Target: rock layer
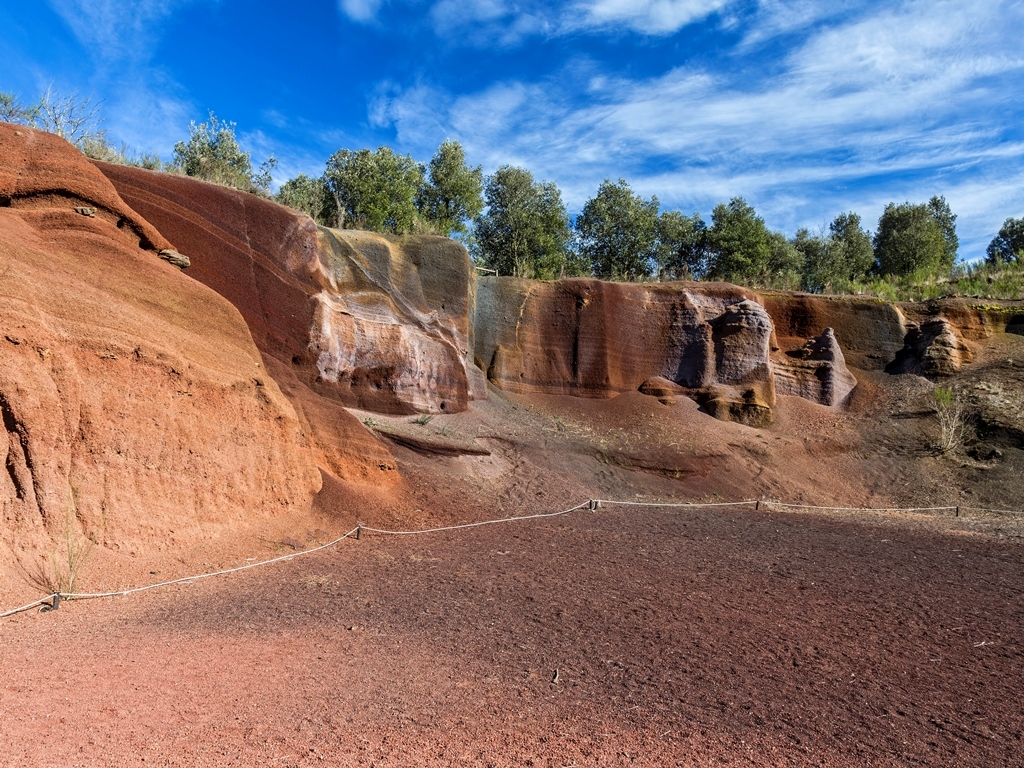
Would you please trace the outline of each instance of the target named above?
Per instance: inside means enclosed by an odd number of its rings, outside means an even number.
[[[826,328],[822,334],[809,340],[801,349],[773,357],[773,368],[776,378],[776,390],[779,394],[798,396],[828,406],[840,405],[849,395],[858,383],[846,366],[844,355],[832,328]]]
[[[882,370],[891,362],[902,347],[906,329],[906,321],[903,314],[897,306],[878,299],[859,297],[838,297],[801,294],[763,294],[762,301],[773,322],[778,345],[786,350],[796,349],[802,346],[807,339],[820,336],[827,328],[832,328],[848,364],[863,370]]]
[[[174,247],[122,201],[107,180],[73,147],[52,135],[0,124],[0,265],[0,409],[2,413],[0,491],[1,536],[22,559],[34,547],[46,555],[51,538],[84,537],[117,550],[154,537],[180,542],[195,540],[216,530],[307,508],[321,484],[313,454],[294,409],[265,370],[241,315],[229,302],[156,255],[156,250]],[[95,216],[79,214],[74,207],[95,208]]]
[[[928,377],[938,377],[949,376],[959,372],[973,357],[972,353],[952,324],[945,318],[939,317],[927,320],[919,325],[909,324],[904,346],[887,370],[892,373],[913,373]]]
[[[509,391],[606,397],[636,389],[657,376],[682,387],[722,418],[764,423],[775,400],[769,357],[772,324],[764,309],[741,288],[723,284],[624,284],[585,279],[544,282],[504,278],[482,278],[477,282],[476,361],[494,384]]]
[[[448,239],[436,237],[400,238],[371,233],[318,228],[309,217],[254,196],[187,178],[98,163],[124,198],[181,247],[192,261],[187,273],[229,299],[244,316],[261,351],[290,367],[301,385],[344,404],[387,413],[463,411],[472,395],[472,373],[468,359],[472,297],[471,265],[464,247]]]

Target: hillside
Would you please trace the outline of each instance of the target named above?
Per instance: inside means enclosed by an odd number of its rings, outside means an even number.
[[[848,506],[1019,506],[1024,453],[1024,304],[952,300],[904,306],[869,299],[757,293],[737,286],[698,283],[614,284],[584,279],[547,283],[475,277],[464,248],[443,238],[401,238],[318,228],[307,218],[269,201],[183,177],[88,161],[60,139],[29,129],[0,125],[0,221],[4,267],[1,399],[8,445],[0,496],[3,506],[4,598],[28,597],[53,574],[53,548],[70,538],[94,550],[83,579],[95,588],[142,581],[149,571],[188,573],[217,552],[219,561],[258,552],[298,530],[333,530],[377,516],[405,525],[545,508],[599,495],[652,498],[767,498]],[[963,446],[939,453],[935,385],[957,389],[969,421]],[[160,252],[186,254],[186,269],[160,258]]]

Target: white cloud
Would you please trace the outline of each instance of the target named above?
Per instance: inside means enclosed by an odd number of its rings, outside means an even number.
[[[422,83],[405,91],[392,91],[378,114],[379,123],[393,125],[405,150],[425,156],[447,135],[462,141],[472,162],[482,162],[488,171],[503,163],[526,165],[540,178],[557,180],[571,208],[578,210],[604,177],[626,176],[643,195],[656,194],[667,204],[707,213],[714,203],[743,194],[765,214],[771,225],[791,232],[800,225],[818,226],[842,210],[859,209],[869,226],[888,200],[922,200],[939,193],[962,208],[960,224],[964,249],[982,247],[1005,216],[1022,213],[1024,165],[1020,144],[1007,143],[1004,134],[1017,124],[1007,121],[1007,108],[1019,111],[1019,83],[1024,61],[1009,30],[1024,28],[1024,9],[987,2],[909,3],[895,9],[857,15],[824,27],[811,25],[804,43],[773,63],[773,71],[764,77],[732,76],[683,66],[656,78],[628,80],[596,75],[584,66],[575,77],[561,72],[535,83],[508,81],[459,97]],[[1001,191],[986,193],[980,178]],[[999,106],[999,92],[1005,92],[1006,108]]]
[[[351,19],[356,22],[365,23],[373,21],[384,0],[339,0],[339,7],[342,12]]]
[[[173,12],[196,0],[135,0],[129,3],[122,0],[50,0],[50,4],[66,23],[79,41],[98,60],[110,61],[125,58],[139,58],[148,59],[147,50],[157,35],[159,23]]]
[[[565,21],[570,27],[575,26],[573,19],[579,18],[584,26],[606,27],[623,25],[641,33],[656,35],[670,34],[723,8],[730,0],[585,0],[572,7]]]

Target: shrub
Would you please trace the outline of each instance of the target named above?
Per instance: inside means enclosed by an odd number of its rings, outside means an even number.
[[[271,173],[278,163],[272,155],[257,170],[253,169],[250,154],[240,148],[235,135],[236,124],[232,122],[220,122],[214,113],[209,111],[209,122],[199,123],[192,121],[189,128],[189,141],[175,144],[173,167],[189,176],[264,196],[268,194],[271,181]]]
[[[938,415],[940,431],[937,448],[944,454],[953,453],[961,448],[967,431],[967,406],[956,387],[937,387],[934,391]]]

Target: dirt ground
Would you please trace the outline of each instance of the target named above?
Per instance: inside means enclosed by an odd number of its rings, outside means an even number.
[[[1024,561],[1019,543],[1009,538],[776,512],[610,508],[549,519],[404,538],[370,534],[306,558],[218,579],[113,600],[67,603],[57,612],[24,614],[0,624],[2,765],[536,765],[1024,765],[1024,724],[1019,685],[1024,676]]]
[[[235,574],[107,600],[65,602],[58,612],[27,612],[0,622],[0,766],[168,765],[510,766],[657,765],[1024,765],[1024,547],[1024,517],[784,511],[777,507],[691,509],[605,506],[599,511],[411,537],[371,534],[301,558]],[[591,497],[644,501],[760,498],[873,505],[980,498],[1012,505],[1011,481],[1022,452],[1010,446],[999,463],[935,455],[928,447],[931,416],[891,419],[917,397],[879,382],[865,401],[840,412],[789,399],[768,431],[714,421],[688,400],[670,408],[637,394],[600,402],[558,397],[512,398],[494,392],[489,402],[426,422],[355,413],[381,430],[417,438],[393,443],[403,485],[380,495],[359,492],[327,476],[314,513],[172,555],[156,548],[115,569],[97,559],[83,577],[87,589],[121,587],[238,565],[310,547],[362,523],[395,530],[565,509]],[[490,455],[457,453],[460,444],[486,447]]]

